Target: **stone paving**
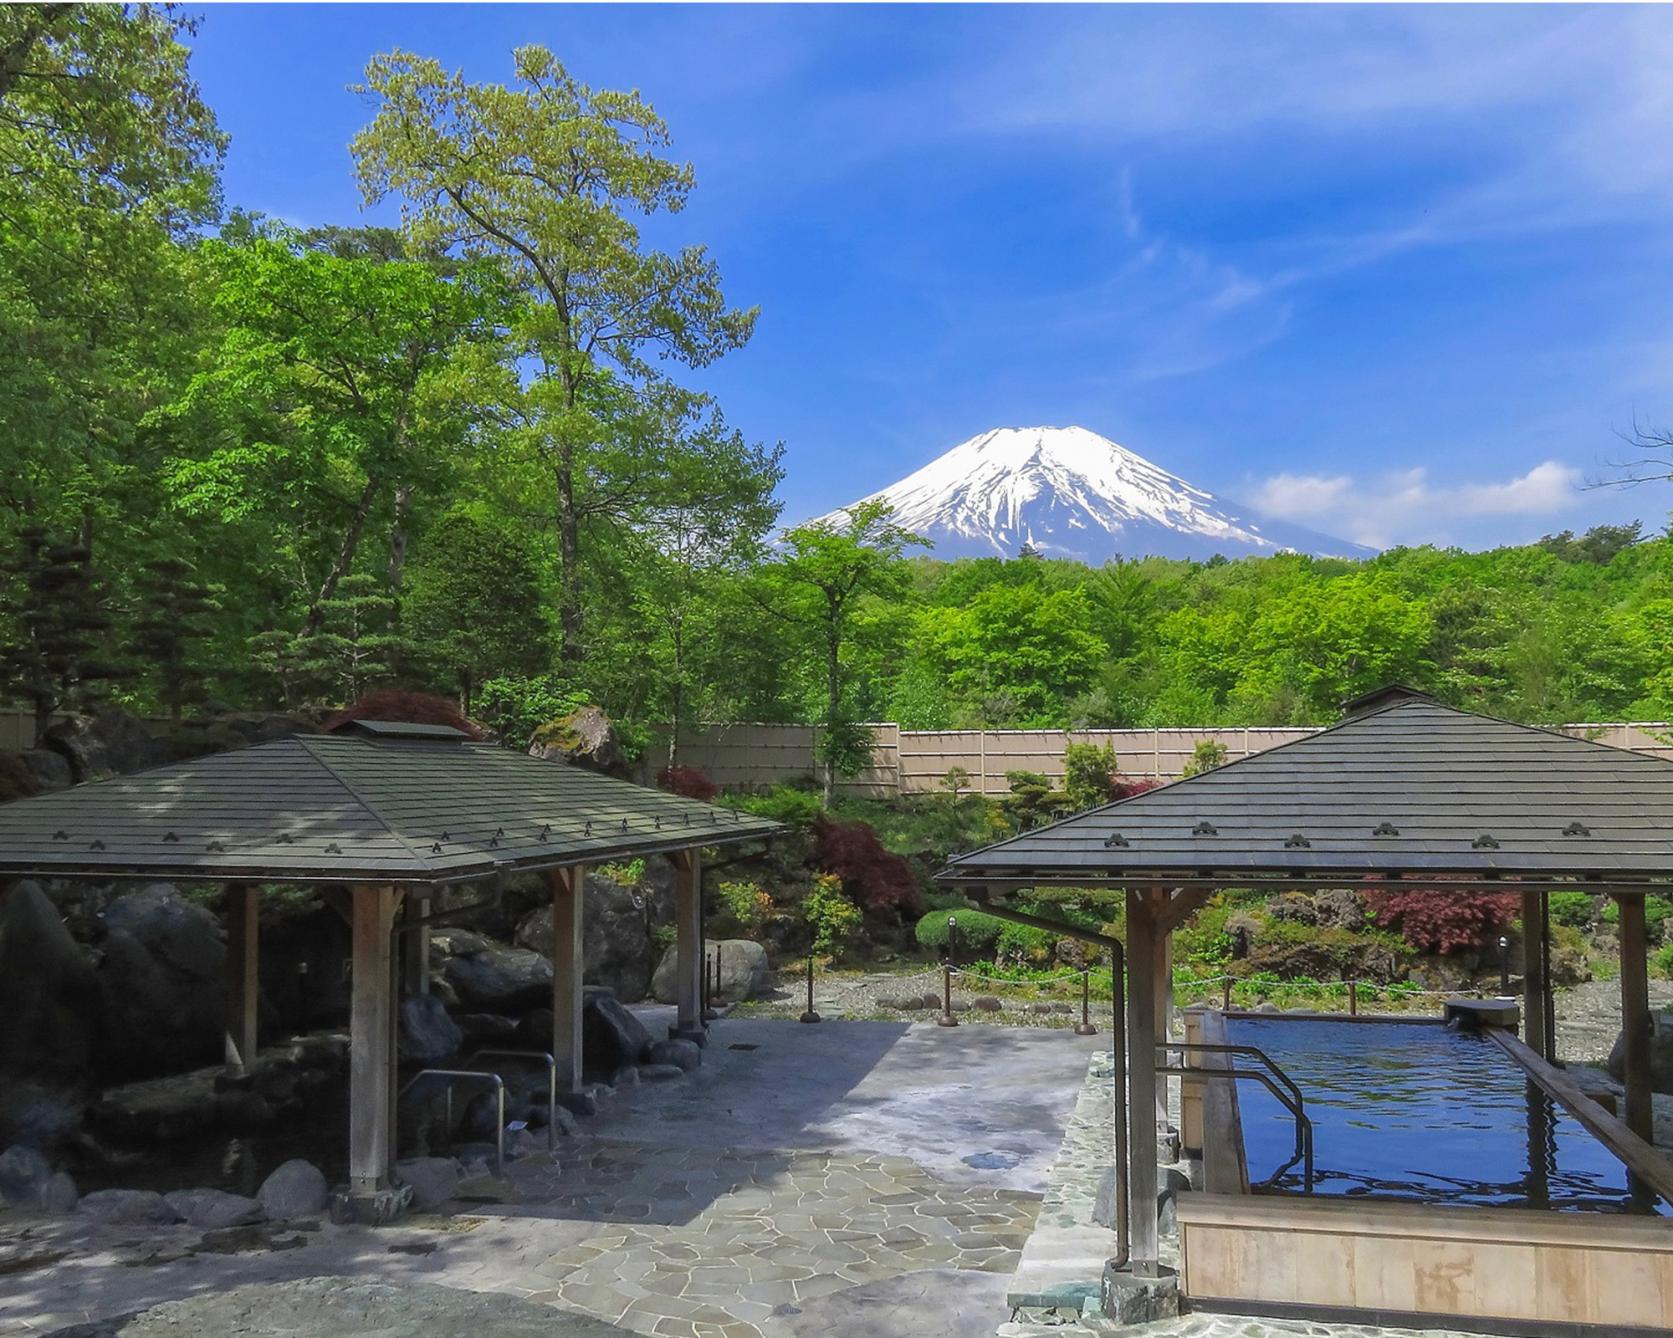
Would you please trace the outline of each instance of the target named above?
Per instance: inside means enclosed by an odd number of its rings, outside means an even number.
[[[0,1335],[38,1335],[95,1322],[99,1338],[123,1332],[106,1321],[189,1296],[209,1298],[236,1287],[326,1275],[508,1294],[555,1310],[585,1315],[626,1332],[668,1338],[799,1338],[816,1334],[988,1338],[1007,1314],[1004,1297],[1089,1057],[1097,1042],[1057,1032],[855,1023],[818,1027],[740,1020],[717,1023],[703,1068],[682,1082],[623,1091],[562,1150],[513,1162],[503,1183],[484,1178],[463,1185],[451,1215],[420,1216],[381,1231],[304,1222],[205,1234],[185,1227],[110,1227],[79,1218],[0,1217]],[[189,1325],[187,1308],[178,1338],[219,1338],[222,1328]]]
[[[614,1219],[657,1224],[615,1226],[545,1260],[539,1270],[555,1278],[555,1286],[531,1296],[668,1338],[756,1338],[775,1320],[798,1314],[809,1301],[927,1268],[1009,1275],[1034,1220],[1037,1196],[1027,1192],[948,1184],[905,1158],[798,1153],[787,1156],[693,1149],[597,1148],[518,1182],[524,1195],[540,1197],[543,1211],[583,1214],[609,1198]],[[691,1205],[707,1200],[709,1204],[693,1217]],[[633,1168],[631,1180],[620,1179],[624,1164]]]

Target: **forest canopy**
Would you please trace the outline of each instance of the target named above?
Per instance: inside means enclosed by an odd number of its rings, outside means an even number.
[[[433,58],[399,51],[370,55],[363,83],[369,119],[352,147],[364,198],[399,209],[399,227],[339,224],[304,231],[224,205],[218,173],[227,142],[190,75],[191,22],[170,5],[0,7],[0,696],[41,714],[114,700],[145,713],[339,704],[368,689],[395,686],[444,692],[509,737],[583,699],[636,728],[719,719],[826,721],[834,750],[858,746],[857,721],[893,719],[908,727],[1292,724],[1333,720],[1343,698],[1396,679],[1458,704],[1541,722],[1673,716],[1673,541],[1622,525],[1484,553],[1400,548],[1360,562],[1279,556],[1199,563],[1143,558],[1093,567],[1035,556],[942,562],[883,514],[866,514],[853,535],[778,527],[782,447],[744,438],[695,380],[704,366],[747,347],[757,312],[726,291],[719,265],[694,237],[668,252],[647,246],[640,225],[675,234],[699,173],[676,153],[677,134],[638,93],[587,87],[544,47],[508,52],[504,83],[470,84]]]

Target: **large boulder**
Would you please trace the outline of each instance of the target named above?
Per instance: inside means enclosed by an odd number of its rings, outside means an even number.
[[[1673,1094],[1673,1011],[1651,1012],[1650,1067],[1652,1090],[1658,1093]],[[1625,1039],[1624,1030],[1618,1035],[1608,1058],[1607,1065],[1609,1073],[1619,1081],[1625,1080]]]
[[[649,1051],[652,1041],[649,1031],[636,1015],[604,988],[589,988],[584,991],[582,1018],[583,1046],[583,1066],[589,1072],[610,1074],[625,1066],[638,1063]]]
[[[583,977],[587,982],[609,988],[622,1000],[633,1003],[644,998],[649,990],[657,953],[650,930],[654,893],[625,886],[592,872],[585,879],[582,921],[583,949]],[[515,941],[521,947],[549,956],[552,944],[552,911],[549,902],[529,913],[517,926]]]
[[[450,1157],[418,1157],[399,1161],[396,1168],[397,1179],[402,1183],[413,1187],[412,1207],[421,1211],[428,1211],[443,1206],[456,1195],[462,1175],[459,1162]]]
[[[623,779],[628,778],[629,764],[614,725],[601,707],[588,705],[546,723],[536,730],[528,748],[530,756],[567,762]]]
[[[34,786],[36,793],[44,793],[66,788],[75,782],[68,759],[60,753],[48,748],[33,748],[24,751],[18,755]]]
[[[79,1080],[90,1069],[98,1038],[98,1012],[88,1005],[99,993],[96,972],[39,884],[25,880],[16,884],[0,905],[0,1075],[61,1076]],[[0,1090],[11,1085],[0,1076]]]
[[[171,751],[167,744],[155,738],[141,721],[123,711],[111,710],[92,716],[73,716],[54,725],[46,731],[40,743],[67,759],[74,780],[78,783],[136,772],[171,760]]]
[[[75,1211],[100,1223],[114,1225],[171,1224],[180,1220],[178,1213],[168,1203],[161,1194],[154,1191],[123,1189],[104,1189],[82,1196]]]
[[[720,964],[718,989],[711,984],[710,997],[715,1003],[731,1003],[755,997],[765,992],[772,976],[766,952],[760,943],[741,939],[713,940],[705,945],[705,967],[712,975],[717,952]],[[666,951],[654,974],[652,988],[653,996],[661,1003],[677,1003],[677,946],[671,946]]]
[[[101,916],[105,933],[99,978],[103,995],[107,1049],[103,1070],[107,1076],[119,1079],[180,1070],[214,1062],[220,1056],[224,1023],[225,942],[221,923],[208,909],[184,897],[172,883],[155,883],[113,900]]]
[[[458,1053],[464,1042],[464,1032],[449,1015],[440,997],[434,994],[418,994],[402,999],[399,1011],[398,1047],[401,1058],[420,1065],[432,1066]]]
[[[582,1023],[583,1069],[588,1074],[608,1076],[623,1068],[636,1064],[649,1053],[652,1043],[651,1034],[637,1016],[603,987],[587,986],[583,993]],[[544,1008],[529,1012],[518,1029],[518,1042],[523,1047],[557,1052],[554,1037],[554,1019],[550,1009]],[[560,1077],[568,1065],[560,1059]]]
[[[446,940],[448,951],[443,964],[444,978],[467,1010],[516,1015],[550,1002],[553,974],[549,957],[525,948],[501,946],[473,934],[451,933]]]
[[[0,1206],[30,1208],[37,1207],[53,1172],[50,1163],[39,1151],[31,1147],[13,1146],[0,1153]]]
[[[292,1159],[279,1166],[264,1180],[257,1192],[256,1198],[268,1219],[278,1221],[317,1216],[325,1210],[329,1200],[329,1190],[325,1176],[317,1167],[303,1159]]]
[[[166,1203],[185,1224],[208,1230],[221,1229],[249,1224],[261,1220],[263,1213],[260,1203],[255,1199],[214,1188],[207,1187],[173,1191],[164,1196]]]

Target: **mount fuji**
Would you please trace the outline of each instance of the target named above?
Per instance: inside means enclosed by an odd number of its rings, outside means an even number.
[[[895,522],[933,541],[936,557],[1017,556],[1026,545],[1044,555],[1098,564],[1117,557],[1160,556],[1204,560],[1217,554],[1233,557],[1293,551],[1314,556],[1367,557],[1373,549],[1287,524],[1251,518],[1234,505],[1188,483],[1116,443],[1083,427],[998,428],[971,438],[894,484],[861,500],[889,502]],[[842,526],[847,507],[818,518],[818,523]]]

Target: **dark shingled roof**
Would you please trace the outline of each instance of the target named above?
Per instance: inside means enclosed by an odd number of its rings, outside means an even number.
[[[327,736],[298,736],[0,805],[0,875],[24,875],[286,881],[458,882],[511,871],[613,859],[761,837],[779,828],[774,822],[487,744],[443,737],[427,726],[423,734],[382,729]]]
[[[954,858],[939,876],[943,881],[1169,883],[1295,882],[1351,875],[1484,875],[1542,880],[1593,879],[1612,886],[1639,885],[1673,875],[1673,762],[1451,708],[1408,692],[1310,736]]]

